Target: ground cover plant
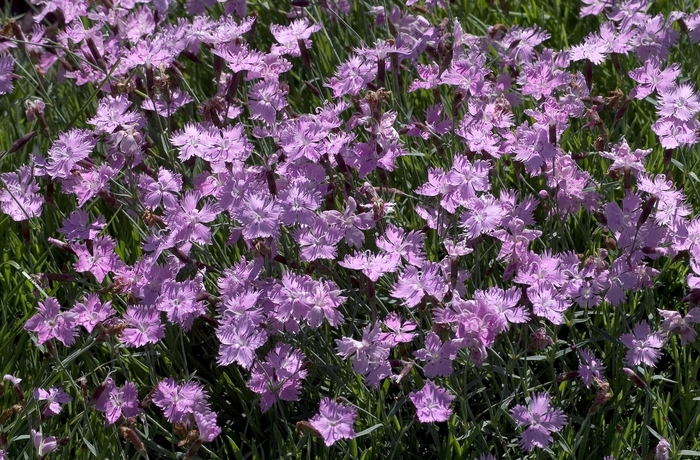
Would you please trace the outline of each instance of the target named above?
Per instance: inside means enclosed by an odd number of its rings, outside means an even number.
[[[700,364],[695,326],[700,320],[700,224],[697,68],[700,16],[697,3],[638,0],[530,1],[409,0],[404,2],[331,0],[286,2],[190,0],[36,0],[5,5],[0,42],[0,239],[3,243],[0,265],[0,458],[271,458],[664,459],[700,456]]]

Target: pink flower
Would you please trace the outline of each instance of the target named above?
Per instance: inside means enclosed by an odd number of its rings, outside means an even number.
[[[682,317],[680,313],[676,311],[663,310],[659,309],[659,313],[664,319],[661,325],[662,331],[670,333],[679,333],[682,346],[695,339],[696,333],[693,327],[690,323],[700,323],[700,308],[694,307],[687,313],[685,317]]]
[[[208,397],[202,385],[191,380],[180,385],[172,378],[167,378],[158,384],[152,397],[153,403],[162,409],[167,420],[172,423],[182,422],[189,423],[191,414],[210,412],[208,401]]]
[[[67,132],[60,133],[59,137],[48,151],[48,158],[45,169],[48,175],[55,179],[58,178],[69,178],[72,170],[78,162],[87,158],[93,150],[96,144],[96,140],[93,133],[88,130],[73,129]]]
[[[561,431],[568,419],[561,409],[553,409],[550,405],[551,397],[545,393],[540,393],[532,397],[528,406],[518,405],[512,408],[510,412],[518,426],[527,426],[527,428],[523,433],[520,442],[520,446],[526,450],[530,451],[535,447],[543,448],[549,445],[553,440],[550,433]]]
[[[452,362],[455,358],[457,353],[457,348],[452,341],[442,342],[436,333],[431,331],[426,335],[425,342],[425,348],[415,351],[414,356],[418,359],[429,362],[423,366],[424,373],[429,379],[437,376],[448,376],[452,374]]]
[[[642,363],[654,367],[656,362],[660,357],[660,349],[664,346],[665,336],[659,332],[651,333],[649,325],[646,321],[642,321],[635,326],[633,333],[624,334],[620,337],[620,341],[629,349],[625,358],[629,365],[638,365]]]
[[[669,87],[664,89],[659,96],[659,105],[657,111],[661,117],[673,117],[684,122],[689,120],[700,112],[700,99],[694,91],[692,84],[688,83],[682,83],[682,84]]]
[[[39,192],[40,188],[33,176],[31,167],[27,165],[23,165],[17,171],[0,174],[0,181],[5,185],[0,192],[0,209],[15,221],[24,221],[29,218],[41,216],[44,199]]]
[[[326,445],[330,446],[340,439],[353,439],[356,434],[353,428],[357,414],[357,410],[353,407],[337,403],[328,398],[322,398],[320,405],[319,413],[308,421],[322,436]]]
[[[378,323],[373,325],[367,325],[363,330],[362,340],[360,341],[347,337],[335,340],[338,355],[346,359],[353,355],[354,357],[352,366],[354,371],[366,376],[367,384],[373,387],[377,387],[382,379],[388,377],[391,373],[391,368],[388,361],[391,346],[393,346],[393,341],[387,343],[387,336],[382,333]]]
[[[46,401],[46,405],[41,414],[45,417],[53,416],[59,414],[62,408],[61,404],[66,404],[72,401],[72,397],[67,394],[62,388],[52,387],[47,391],[41,388],[35,389],[33,393],[34,398],[39,401]]]
[[[92,249],[91,253],[85,244],[74,244],[70,246],[78,256],[78,262],[74,264],[75,271],[83,273],[92,273],[99,284],[103,282],[106,275],[110,272],[117,270],[121,264],[121,262],[115,252],[116,243],[112,237],[108,236],[102,236],[93,240]]]
[[[400,316],[397,313],[393,312],[386,316],[383,322],[384,326],[391,331],[382,335],[382,341],[396,345],[400,343],[410,343],[417,334],[418,333],[412,332],[416,330],[417,325],[414,321],[408,320],[404,322]]]
[[[300,260],[310,262],[319,259],[335,259],[337,255],[337,245],[343,237],[343,231],[335,226],[329,226],[325,219],[321,218],[317,218],[314,224],[310,227],[301,228],[295,231],[293,236],[300,246]]]
[[[287,92],[284,88],[282,88],[277,80],[264,80],[255,84],[251,89],[248,95],[251,112],[251,118],[262,120],[269,125],[273,125],[278,112],[288,105],[285,96]]]
[[[55,436],[51,436],[44,438],[42,433],[31,429],[31,435],[36,452],[38,458],[42,458],[49,453],[57,449],[58,445],[57,439]]]
[[[361,270],[371,281],[376,282],[383,274],[393,272],[397,270],[401,259],[397,254],[374,254],[369,251],[362,253],[355,252],[355,255],[346,255],[343,261],[338,262],[339,265],[346,268],[357,270]]]
[[[599,359],[597,359],[593,353],[585,349],[581,349],[579,352],[581,357],[578,369],[578,374],[586,387],[589,388],[594,378],[604,380],[604,377],[601,377],[603,372],[605,371],[605,367]]]
[[[289,54],[293,56],[300,56],[301,52],[299,46],[299,41],[303,42],[306,48],[310,48],[312,43],[310,39],[311,34],[321,30],[321,24],[310,25],[307,17],[293,21],[289,26],[283,26],[274,24],[270,26],[270,30],[275,39],[281,44],[272,46],[271,52],[275,54]]]
[[[195,412],[194,417],[199,433],[199,440],[206,442],[211,442],[221,433],[221,429],[217,424],[217,414],[212,411],[206,411],[202,412]]]
[[[120,388],[117,387],[112,379],[108,378],[104,385],[105,389],[96,402],[96,409],[105,414],[105,425],[111,425],[118,421],[121,416],[126,418],[138,415],[141,411],[138,400],[138,392],[135,384],[131,382],[127,382]]]
[[[661,71],[662,63],[659,58],[653,56],[645,62],[644,66],[629,71],[629,77],[640,84],[636,88],[635,98],[639,99],[643,99],[656,91],[663,92],[673,88],[676,79],[680,74],[680,65],[674,64]]]
[[[303,367],[305,356],[298,350],[294,350],[290,345],[277,343],[274,349],[270,351],[263,362],[257,361],[251,371],[251,376],[247,386],[254,392],[260,395],[260,406],[263,413],[270,409],[277,400],[290,401],[295,401],[299,399],[302,385],[301,380],[307,376],[307,370]]]
[[[221,325],[216,332],[217,337],[221,343],[217,363],[222,366],[229,365],[235,361],[244,368],[249,369],[252,365],[255,358],[255,351],[264,344],[267,339],[267,334],[264,329],[257,328],[249,318],[244,317],[237,321]]]
[[[432,381],[428,380],[420,391],[410,392],[409,397],[415,406],[417,411],[417,417],[421,423],[442,422],[446,421],[452,416],[451,402],[456,398],[449,391],[436,385]]]
[[[13,91],[12,73],[14,69],[14,59],[10,56],[2,56],[0,59],[0,95],[10,93]]]
[[[148,343],[156,343],[164,337],[165,333],[165,324],[162,324],[159,311],[152,307],[138,306],[127,307],[127,313],[123,316],[127,326],[122,333],[120,339],[127,347],[140,347]]]
[[[28,320],[24,327],[25,330],[38,333],[38,337],[37,344],[41,345],[49,339],[54,338],[60,341],[66,346],[71,346],[75,341],[75,335],[77,335],[77,319],[74,313],[70,312],[60,312],[60,305],[55,297],[48,297],[44,303],[40,302],[38,307],[39,313]]]
[[[103,322],[107,319],[113,316],[116,312],[111,306],[112,302],[108,301],[103,304],[96,293],[90,293],[80,302],[75,305],[71,312],[75,314],[77,319],[77,323],[85,328],[90,334],[97,324]]]

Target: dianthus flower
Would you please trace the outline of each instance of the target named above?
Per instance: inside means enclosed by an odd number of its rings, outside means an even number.
[[[165,325],[161,321],[159,311],[152,307],[138,306],[127,307],[127,311],[124,316],[124,320],[128,326],[122,332],[120,339],[127,347],[139,347],[149,343],[156,343],[164,337],[165,333]]]
[[[604,380],[602,374],[605,370],[605,367],[599,359],[591,352],[585,349],[579,350],[580,356],[580,361],[578,369],[578,375],[581,379],[586,387],[589,388],[594,379],[599,379]]]
[[[76,317],[78,325],[84,326],[88,333],[91,333],[97,324],[100,323],[113,316],[116,312],[111,306],[112,302],[108,301],[103,304],[96,293],[90,293],[80,302],[75,305],[71,311]]]
[[[75,341],[75,335],[77,335],[77,319],[74,313],[70,312],[61,312],[57,299],[53,297],[49,297],[44,302],[40,302],[38,307],[39,313],[28,320],[24,327],[25,330],[38,333],[38,337],[37,344],[40,345],[54,337],[66,346],[71,346]]]
[[[353,439],[356,434],[353,428],[357,414],[357,410],[353,407],[337,403],[328,398],[322,398],[320,405],[319,413],[308,421],[322,436],[326,445],[330,446],[340,439]]]
[[[436,333],[431,331],[426,335],[425,342],[425,348],[415,351],[414,356],[420,360],[428,362],[423,367],[424,373],[429,379],[437,376],[448,376],[452,374],[452,361],[456,358],[457,348],[452,341],[442,342]]]
[[[172,423],[183,422],[188,423],[190,420],[190,414],[211,412],[207,401],[208,397],[202,385],[191,380],[180,385],[172,378],[167,378],[159,383],[152,397],[153,403],[162,409],[167,420]]]
[[[96,144],[96,139],[93,133],[88,130],[73,129],[67,132],[60,133],[59,137],[48,151],[48,158],[45,168],[47,174],[54,179],[59,178],[68,178],[72,170],[78,162],[87,158],[93,150]]]
[[[51,436],[44,438],[42,433],[31,429],[31,435],[36,452],[37,458],[43,458],[49,453],[57,449],[58,447],[58,442],[56,436]]]
[[[5,185],[0,192],[0,209],[15,221],[23,221],[29,218],[41,216],[44,199],[39,192],[40,188],[33,176],[31,167],[27,165],[23,165],[17,171],[0,174],[0,181]]]
[[[105,383],[105,388],[96,402],[96,409],[105,414],[105,425],[111,425],[118,421],[121,416],[126,418],[138,415],[141,411],[138,400],[138,392],[135,384],[131,382],[127,382],[120,388],[117,387],[112,379],[109,377]]]
[[[39,401],[46,401],[46,406],[42,412],[42,416],[46,417],[60,414],[62,408],[61,404],[66,404],[72,401],[72,397],[67,394],[62,388],[52,387],[47,391],[41,388],[35,389],[33,393],[34,398]]]
[[[446,421],[452,416],[451,402],[456,398],[449,391],[434,384],[432,381],[428,380],[420,391],[410,392],[409,397],[415,406],[417,411],[417,417],[421,423],[440,422]]]
[[[523,405],[517,405],[512,408],[510,412],[518,426],[527,426],[527,428],[522,434],[520,442],[520,446],[529,451],[536,447],[544,448],[550,444],[553,440],[550,433],[561,431],[568,419],[561,409],[553,409],[550,405],[551,397],[545,393],[540,393],[533,396],[527,407]]]
[[[700,308],[694,307],[687,313],[685,317],[681,316],[680,312],[658,309],[659,313],[664,319],[661,326],[662,331],[670,333],[678,333],[680,336],[681,346],[695,339],[696,333],[693,327],[690,323],[700,323]]]
[[[12,73],[14,69],[14,59],[10,56],[2,56],[0,59],[0,95],[10,93],[13,91]]]
[[[301,380],[306,377],[307,372],[304,368],[304,355],[298,350],[294,350],[290,345],[278,343],[267,355],[264,362],[256,362],[251,371],[251,376],[247,386],[254,392],[260,394],[260,402],[262,413],[266,412],[277,400],[294,401],[299,399],[302,384]]]
[[[657,361],[660,357],[660,350],[663,346],[666,337],[660,332],[651,333],[650,327],[646,321],[642,321],[634,327],[633,333],[624,334],[620,337],[620,341],[629,349],[625,358],[629,365],[638,365],[642,363],[654,367]]]

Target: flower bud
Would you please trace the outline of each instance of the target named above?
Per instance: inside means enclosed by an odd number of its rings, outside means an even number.
[[[647,386],[646,384],[632,369],[628,368],[624,368],[622,369],[626,376],[638,387],[643,390],[647,390]]]
[[[655,454],[654,459],[657,460],[669,460],[669,453],[670,443],[665,439],[661,439],[657,445],[655,450]]]

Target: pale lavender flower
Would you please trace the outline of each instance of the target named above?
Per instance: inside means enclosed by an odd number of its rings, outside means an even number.
[[[206,442],[211,442],[221,434],[221,429],[217,423],[217,414],[212,411],[206,411],[202,412],[195,412],[194,417],[199,433],[199,440]]]
[[[440,273],[440,265],[426,261],[419,271],[416,267],[410,266],[400,275],[391,292],[391,296],[397,298],[402,299],[407,308],[413,308],[420,303],[425,295],[430,295],[441,301],[447,292],[448,287]]]
[[[72,401],[72,397],[66,393],[62,388],[52,387],[47,391],[41,388],[36,388],[33,393],[34,398],[39,401],[46,401],[46,405],[42,413],[43,417],[58,415],[62,409],[62,405],[70,403]]]
[[[10,56],[2,56],[0,59],[0,95],[10,93],[13,91],[12,73],[14,69],[14,59]]]
[[[386,316],[383,322],[384,326],[391,332],[384,333],[381,339],[383,341],[395,345],[402,343],[410,343],[417,334],[415,331],[417,325],[414,321],[408,320],[404,322],[402,318],[397,313],[393,312]]]
[[[311,47],[312,43],[310,39],[311,34],[321,30],[321,24],[316,24],[310,25],[307,17],[293,21],[289,26],[283,26],[274,24],[270,26],[270,30],[273,36],[281,45],[273,45],[271,51],[275,54],[289,54],[293,56],[301,56],[299,41],[302,41],[307,49]]]
[[[210,412],[208,401],[208,397],[202,385],[194,381],[188,381],[181,385],[171,378],[166,378],[159,383],[152,397],[153,403],[162,409],[167,420],[172,423],[183,422],[187,423],[190,419],[190,414]]]
[[[581,0],[586,6],[581,8],[579,15],[582,17],[589,15],[597,16],[606,8],[612,7],[614,3],[614,0]]]
[[[280,210],[276,201],[267,195],[260,192],[250,192],[243,200],[242,204],[236,211],[232,213],[235,219],[240,222],[243,227],[242,235],[247,239],[276,237],[279,233],[279,222]]]
[[[692,84],[688,83],[681,83],[683,84],[666,87],[659,95],[659,103],[657,111],[661,117],[673,117],[684,122],[689,120],[700,112],[700,99],[694,91]]]
[[[0,179],[4,185],[3,189],[0,192],[0,209],[15,221],[24,221],[29,218],[41,216],[44,199],[39,193],[40,188],[33,176],[31,167],[27,165],[23,165],[17,171],[0,174]]]
[[[247,386],[254,392],[260,395],[260,406],[263,413],[270,409],[277,400],[290,401],[295,401],[299,399],[302,385],[301,380],[306,377],[307,371],[304,367],[305,356],[299,351],[286,344],[277,343],[274,349],[269,352],[264,361],[256,361],[251,371],[251,376]]]
[[[645,320],[635,326],[633,333],[624,334],[620,337],[620,341],[629,349],[625,357],[626,361],[629,365],[634,365],[645,364],[654,367],[657,361],[660,357],[660,349],[664,346],[665,336],[659,332],[652,333],[648,324]]]
[[[338,403],[328,398],[322,398],[318,414],[309,420],[310,425],[317,430],[323,438],[326,446],[330,446],[341,439],[353,439],[356,434],[353,427],[357,416],[357,411],[354,407]]]
[[[155,102],[149,98],[145,98],[141,106],[144,110],[155,111],[161,116],[166,118],[171,116],[182,107],[194,100],[187,91],[182,91],[176,88],[172,91],[169,101],[165,101],[162,97],[158,97]]]
[[[251,112],[251,118],[254,119],[262,120],[269,125],[273,125],[278,112],[288,105],[287,101],[285,97],[286,91],[282,88],[277,80],[264,80],[253,85],[248,95]]]
[[[96,139],[92,131],[76,129],[73,129],[67,132],[62,132],[49,150],[45,169],[48,175],[54,179],[61,178],[68,178],[72,170],[78,162],[87,158],[93,150],[96,144]]]
[[[100,231],[104,228],[106,224],[104,216],[100,215],[96,220],[91,223],[88,223],[89,215],[84,211],[80,209],[72,212],[69,217],[63,219],[63,226],[58,231],[64,234],[68,240],[77,239],[91,240],[96,238]]]
[[[123,331],[120,337],[120,341],[128,347],[140,347],[148,343],[156,343],[165,337],[165,325],[161,321],[159,311],[152,307],[138,306],[132,306],[127,308],[124,318],[127,326]]]
[[[204,224],[214,221],[218,215],[219,209],[217,205],[207,202],[202,205],[201,209],[197,209],[200,198],[199,192],[189,191],[181,199],[178,208],[166,209],[164,219],[172,231],[172,236],[176,242],[189,241],[196,242],[202,244],[209,244],[211,241],[211,230]]]
[[[655,451],[654,460],[668,460],[670,452],[671,445],[666,438],[662,438],[656,446]]]
[[[295,231],[293,235],[295,240],[300,246],[300,260],[310,262],[319,259],[335,259],[337,255],[337,245],[343,237],[342,230],[334,226],[329,226],[325,219],[321,218],[317,218],[315,222],[311,227],[301,228]]]
[[[38,307],[39,313],[28,320],[24,327],[25,330],[38,333],[38,337],[37,344],[41,345],[53,337],[60,341],[66,346],[71,346],[75,341],[75,337],[77,334],[77,319],[74,313],[70,312],[61,312],[59,303],[55,297],[48,297],[44,302],[40,302]]]
[[[452,414],[451,403],[455,398],[449,391],[434,384],[431,380],[427,380],[420,391],[410,392],[409,397],[415,406],[417,411],[417,417],[421,423],[442,422],[449,420]]]
[[[630,78],[640,84],[636,88],[635,98],[639,99],[643,99],[656,91],[660,92],[664,92],[673,88],[676,79],[680,74],[680,66],[674,63],[662,71],[662,61],[655,56],[645,61],[644,66],[629,71]]]
[[[632,150],[625,139],[620,144],[614,145],[610,152],[600,152],[600,155],[613,160],[613,164],[608,168],[611,171],[620,170],[625,173],[632,172],[635,176],[639,173],[645,173],[644,159],[651,153],[652,149],[640,149]]]
[[[368,384],[373,387],[377,387],[380,381],[391,374],[391,368],[388,361],[391,345],[392,347],[394,341],[387,343],[386,336],[382,333],[378,323],[373,325],[367,325],[363,331],[362,340],[358,341],[348,337],[341,339],[336,339],[337,354],[346,359],[355,354],[352,366],[354,371],[365,376]]]
[[[177,199],[175,194],[179,193],[182,188],[182,176],[160,166],[157,177],[157,181],[145,174],[141,175],[139,183],[139,189],[143,196],[142,200],[144,205],[150,209],[155,209],[162,204],[166,208],[172,208],[177,206]]]
[[[517,405],[512,408],[510,412],[518,426],[527,426],[527,428],[523,433],[520,442],[520,446],[529,451],[536,447],[544,448],[552,442],[552,438],[551,433],[560,431],[567,422],[567,418],[561,409],[553,409],[550,404],[551,398],[547,393],[538,393],[532,397],[527,407],[523,405]]]
[[[105,276],[110,272],[114,271],[119,268],[121,262],[115,252],[116,243],[111,236],[102,236],[97,238],[93,241],[92,248],[92,252],[90,252],[85,244],[72,244],[71,247],[78,257],[78,261],[74,265],[75,271],[83,273],[85,272],[94,274],[96,280],[100,283],[104,281]]]
[[[98,105],[97,112],[94,118],[88,120],[88,123],[94,125],[96,133],[112,134],[119,126],[132,125],[138,125],[143,122],[140,115],[132,111],[127,111],[131,103],[125,95],[120,95],[115,98],[109,96],[99,100]]]
[[[95,404],[96,409],[105,414],[105,425],[111,425],[118,421],[121,416],[126,418],[138,415],[141,411],[138,399],[138,392],[135,384],[131,382],[127,382],[119,389],[111,377],[105,382],[105,388]]]
[[[49,453],[57,449],[58,445],[57,439],[55,436],[51,436],[44,438],[42,433],[31,429],[31,435],[36,452],[38,458],[42,458]]]
[[[251,367],[255,358],[255,351],[263,345],[267,339],[267,334],[264,329],[257,328],[249,318],[243,317],[238,321],[227,323],[220,326],[216,331],[217,337],[221,343],[217,359],[217,363],[222,366],[229,365],[235,361],[247,370]]]
[[[328,223],[337,227],[343,231],[345,241],[350,247],[360,248],[364,241],[364,236],[363,231],[372,228],[375,224],[372,212],[367,212],[356,214],[357,204],[353,197],[348,197],[342,213],[334,210],[328,211],[324,213],[328,221]]]
[[[112,301],[101,302],[97,293],[90,293],[80,302],[75,305],[71,312],[75,314],[77,319],[77,323],[85,328],[89,334],[92,332],[96,325],[115,315],[115,310],[111,307]]]
[[[346,255],[343,261],[338,262],[339,265],[348,269],[361,270],[371,281],[376,282],[383,274],[393,272],[397,270],[401,259],[397,254],[374,254],[368,250],[363,253],[356,252],[354,255]]]
[[[679,312],[666,310],[658,309],[659,313],[663,318],[664,320],[661,325],[661,331],[668,333],[678,333],[680,336],[681,345],[684,345],[694,340],[696,335],[696,331],[690,323],[700,323],[700,308],[694,306],[683,318]]]
[[[594,379],[604,380],[603,372],[605,371],[605,367],[602,363],[591,351],[584,349],[580,349],[579,352],[581,358],[578,369],[578,375],[581,379],[586,387],[589,388]]]
[[[456,358],[457,348],[452,341],[442,342],[436,333],[431,331],[426,335],[425,342],[425,348],[418,350],[413,353],[417,359],[429,362],[422,367],[427,378],[432,378],[439,376],[448,376],[452,374],[452,361]]]

